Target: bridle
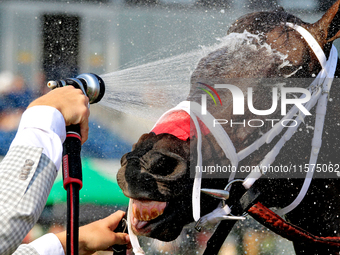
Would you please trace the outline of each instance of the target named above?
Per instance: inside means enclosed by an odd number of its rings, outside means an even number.
[[[314,169],[312,166],[316,164],[322,141],[322,135],[327,106],[328,98],[337,64],[338,54],[335,46],[332,46],[328,61],[323,51],[315,39],[307,30],[300,26],[290,23],[284,23],[288,26],[299,32],[306,41],[320,62],[322,69],[312,83],[308,88],[311,93],[311,99],[303,106],[308,110],[312,109],[316,104],[316,118],[308,171],[301,189],[298,195],[292,203],[276,212],[277,215],[283,215],[291,211],[299,205],[305,196],[307,192],[314,174]],[[203,122],[214,137],[233,167],[237,169],[239,162],[250,155],[259,148],[266,143],[270,143],[274,138],[282,132],[283,126],[278,123],[264,135],[249,146],[237,153],[232,141],[221,125],[212,126],[214,118],[207,110],[204,116],[201,112],[201,105],[195,102],[183,101],[180,104],[163,114],[157,122],[155,126],[170,114],[177,111],[184,111],[188,113],[196,128],[197,140],[197,166],[202,166],[202,136],[199,121]],[[251,188],[264,173],[263,168],[272,164],[282,148],[288,140],[292,137],[299,126],[304,119],[305,115],[301,113],[295,105],[289,111],[281,120],[293,119],[296,114],[294,126],[289,127],[274,146],[272,150],[267,154],[259,165],[243,180],[241,180],[242,184],[247,190],[251,190]],[[196,227],[198,229],[210,225],[217,225],[221,220],[236,219],[242,219],[242,216],[238,217],[231,214],[231,210],[228,204],[219,205],[215,210],[208,214],[201,217],[200,212],[202,171],[196,171],[194,181],[192,196],[193,218],[197,222]],[[145,254],[139,245],[137,237],[133,233],[131,227],[130,217],[128,217],[128,228],[132,246],[135,254]],[[226,199],[222,196],[227,193],[231,183],[235,182],[235,176],[236,172],[230,174],[225,190],[220,191],[206,188],[205,192],[209,193],[216,197],[216,193],[222,194],[220,199]],[[132,203],[130,199],[128,214],[132,213]]]

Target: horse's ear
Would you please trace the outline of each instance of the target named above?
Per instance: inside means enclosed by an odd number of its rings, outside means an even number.
[[[323,48],[326,43],[327,43],[331,42],[340,37],[340,11],[339,13],[340,0],[337,0],[328,10],[322,17],[321,19],[308,27],[308,29],[318,41],[321,45]]]

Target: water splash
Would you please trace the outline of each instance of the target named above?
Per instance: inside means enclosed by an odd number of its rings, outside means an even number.
[[[232,49],[237,51],[238,47],[241,47],[245,40],[249,42],[258,37],[245,31],[242,35],[234,33],[222,38],[217,39],[215,44],[211,46],[203,46],[199,49],[172,57],[125,69],[107,74],[101,75],[106,85],[106,92],[104,98],[99,102],[103,105],[122,112],[151,120],[156,120],[160,117],[162,113],[176,105],[187,98],[190,90],[190,78],[200,59],[204,57],[211,52],[227,45]]]
[[[165,59],[107,74],[101,76],[106,85],[106,92],[104,97],[100,103],[104,105],[119,111],[145,118],[157,119],[164,110],[172,107],[181,101],[185,100],[189,92],[190,86],[190,76],[202,54],[201,50],[184,54],[170,58]]]

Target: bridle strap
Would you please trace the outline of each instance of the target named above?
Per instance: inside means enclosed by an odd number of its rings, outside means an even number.
[[[131,246],[132,244],[133,253],[136,255],[144,255],[145,253],[142,248],[141,248],[139,243],[138,238],[134,233],[132,229],[131,219],[132,211],[132,199],[129,199],[128,213],[127,217],[128,233],[130,238]]]
[[[283,215],[291,211],[297,207],[301,202],[305,196],[309,188],[314,172],[314,165],[316,164],[321,146],[323,129],[326,112],[329,93],[333,81],[338,59],[338,54],[336,49],[334,45],[332,45],[329,60],[325,63],[326,59],[325,55],[323,51],[320,46],[311,34],[305,29],[299,26],[288,23],[286,24],[299,32],[305,39],[309,45],[313,50],[319,61],[322,67],[322,72],[326,72],[325,75],[325,79],[323,83],[322,91],[323,93],[318,101],[316,112],[315,126],[314,135],[312,141],[312,148],[310,156],[309,167],[304,183],[298,195],[293,202],[289,205],[277,211],[277,214]]]
[[[314,136],[312,142],[312,147],[309,164],[309,168],[302,187],[298,195],[291,204],[276,212],[281,215],[288,213],[301,203],[307,192],[314,174],[314,170],[313,166],[316,164],[322,141],[322,133],[327,106],[328,96],[334,76],[338,58],[337,50],[333,44],[328,62],[326,61],[326,57],[322,49],[318,43],[308,31],[302,27],[291,23],[286,23],[286,25],[298,31],[304,38],[317,57],[322,68],[318,75],[309,88],[319,89],[313,93],[312,98],[306,105],[306,109],[310,109],[318,102],[316,113]],[[286,131],[286,132],[275,146],[272,151],[269,152],[261,163],[264,166],[268,166],[273,163],[277,155],[286,142],[291,138],[294,132],[298,127],[302,120],[301,118],[297,119],[298,125]],[[269,131],[263,136],[247,148],[239,153],[241,159],[251,154],[255,148],[259,148],[264,142],[269,142],[278,134],[282,131],[282,127],[277,125]],[[262,176],[262,172],[259,167],[257,170],[252,172],[245,180],[243,185],[249,189],[255,181]],[[293,107],[285,117],[290,116],[297,110]]]
[[[283,24],[285,25],[292,28],[298,32],[300,33],[308,44],[318,59],[319,62],[322,68],[326,70],[326,67],[327,59],[322,48],[321,48],[319,44],[316,40],[310,33],[310,32],[301,26],[299,26],[299,25],[287,22]]]

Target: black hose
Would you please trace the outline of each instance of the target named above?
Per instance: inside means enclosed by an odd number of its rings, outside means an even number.
[[[66,137],[65,141],[63,145],[63,175],[64,187],[67,191],[67,230],[66,255],[78,255],[79,229],[79,191],[82,187],[82,169],[80,153],[81,151],[81,146],[80,125],[72,125],[67,127],[66,128]]]

